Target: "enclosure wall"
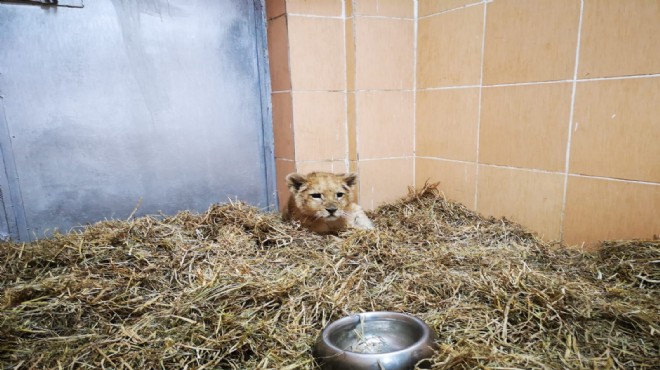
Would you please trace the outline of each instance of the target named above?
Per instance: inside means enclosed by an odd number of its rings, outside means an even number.
[[[360,173],[360,198],[363,205],[370,209],[386,201],[391,201],[405,194],[407,187],[413,185],[414,113],[414,3],[410,1],[371,2],[331,1],[281,1],[267,1],[269,46],[273,92],[273,101],[277,167],[281,205],[285,204],[289,193],[283,181],[286,174],[294,171],[307,172],[317,170],[337,172],[356,171]]]
[[[408,186],[439,181],[443,195],[485,215],[504,216],[537,231],[544,239],[589,245],[603,239],[650,238],[660,233],[660,37],[660,4],[655,0],[503,0],[485,1],[463,0],[371,0],[267,1],[277,163],[280,196],[285,200],[288,194],[282,178],[293,170],[360,171],[360,201],[367,210],[404,195]]]

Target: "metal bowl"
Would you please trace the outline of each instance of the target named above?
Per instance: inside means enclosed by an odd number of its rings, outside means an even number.
[[[317,361],[322,368],[328,370],[334,369],[339,370],[351,369],[356,370],[395,370],[412,369],[421,360],[432,357],[437,346],[435,342],[435,333],[421,320],[413,316],[401,313],[391,312],[368,312],[345,317],[333,322],[323,329],[316,342],[313,353]]]

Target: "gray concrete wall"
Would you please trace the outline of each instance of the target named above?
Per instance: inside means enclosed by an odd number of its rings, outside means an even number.
[[[0,181],[6,217],[1,231],[23,240],[46,235],[55,228],[65,232],[75,226],[108,218],[125,219],[141,201],[137,215],[159,213],[171,214],[184,209],[203,211],[212,203],[238,198],[263,207],[273,206],[274,182],[272,178],[272,126],[269,113],[269,91],[265,50],[262,2],[249,0],[97,0],[85,2],[84,8],[71,8],[0,3],[0,143],[5,171]]]

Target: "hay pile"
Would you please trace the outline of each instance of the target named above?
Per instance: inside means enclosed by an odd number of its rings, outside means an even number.
[[[433,359],[434,369],[526,369],[593,368],[660,369],[660,241],[608,242],[600,254],[590,255],[549,246],[508,220],[485,219],[459,205],[439,198],[431,186],[396,203],[383,206],[371,215],[379,230],[346,232],[338,237],[315,235],[283,222],[277,215],[263,213],[242,203],[212,206],[205,214],[182,213],[162,220],[146,217],[124,222],[103,222],[72,233],[25,245],[7,244],[0,245],[0,368],[219,369],[314,369],[311,348],[321,328],[332,320],[360,311],[382,310],[408,312],[426,321],[439,335],[440,349]]]

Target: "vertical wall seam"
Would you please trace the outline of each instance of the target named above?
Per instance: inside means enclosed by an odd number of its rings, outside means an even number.
[[[419,4],[418,0],[414,0],[413,17],[414,21],[413,25],[414,29],[413,42],[413,92],[412,90],[413,97],[413,124],[412,131],[413,129],[412,162],[412,180],[413,188],[417,188],[416,175],[417,170],[416,165],[416,156],[417,148],[416,135],[417,113],[416,107],[417,105],[417,59],[418,37],[418,10]]]
[[[579,63],[581,40],[581,36],[584,8],[584,0],[581,0],[578,24],[577,41],[576,46],[575,61],[572,85],[571,101],[568,126],[568,131],[565,157],[564,180],[564,184],[560,217],[560,241],[564,241],[564,226],[567,197],[567,190],[569,174],[570,160],[570,156],[572,141],[573,125],[577,82]]]
[[[358,82],[358,64],[357,62],[358,58],[357,54],[358,50],[357,35],[357,24],[358,26],[356,8],[356,0],[347,0],[352,2],[352,17],[353,25],[352,29],[353,33],[354,61],[353,81],[354,97],[354,119],[355,141],[356,163],[356,172],[359,174],[357,183],[358,195],[359,200],[362,187],[362,178],[360,171],[361,166],[360,161],[359,147],[360,147],[359,123],[358,116],[359,118],[358,90],[357,84]]]
[[[291,58],[291,51],[290,53],[291,46],[290,33],[288,21],[289,19],[289,14],[287,13],[286,2],[285,0],[284,18],[285,26],[286,48],[286,58],[288,74],[288,81],[290,86],[291,116],[291,124],[290,122],[292,132],[291,137],[293,145],[293,149],[294,171],[298,173],[298,167],[297,148],[298,144],[296,138],[296,121],[294,111],[295,113],[294,90],[292,77]]]
[[[344,167],[345,165],[344,172],[350,172],[350,153],[351,147],[349,130],[350,128],[348,106],[348,55],[347,34],[346,29],[348,20],[346,14],[346,0],[342,0],[342,9],[343,31],[344,59],[344,98],[345,134],[345,146],[346,144]],[[334,164],[331,164],[331,167],[334,173]]]
[[[483,23],[482,36],[481,55],[480,76],[479,83],[478,104],[477,108],[478,112],[477,120],[476,141],[475,175],[474,198],[474,210],[478,211],[478,189],[480,169],[480,137],[482,109],[482,100],[484,84],[483,85],[484,77],[485,50],[487,19],[487,6],[490,1],[484,0],[483,3]]]
[[[12,220],[7,219],[10,236],[20,241],[27,241],[31,240],[27,223],[23,198],[20,186],[20,181],[14,155],[12,137],[9,126],[9,122],[6,116],[2,99],[0,99],[0,129],[3,129],[0,133],[0,150],[7,182],[8,197],[4,197],[3,200],[8,198],[11,210]],[[7,212],[7,205],[5,202],[5,212]]]
[[[262,124],[261,125],[261,135],[263,152],[266,192],[266,209],[269,211],[277,210],[279,206],[277,188],[276,169],[274,149],[274,127],[272,113],[273,111],[271,93],[272,89],[269,68],[269,58],[267,38],[267,26],[265,0],[254,0],[253,7],[255,34],[256,40],[255,44],[257,59],[257,75],[259,80]]]

